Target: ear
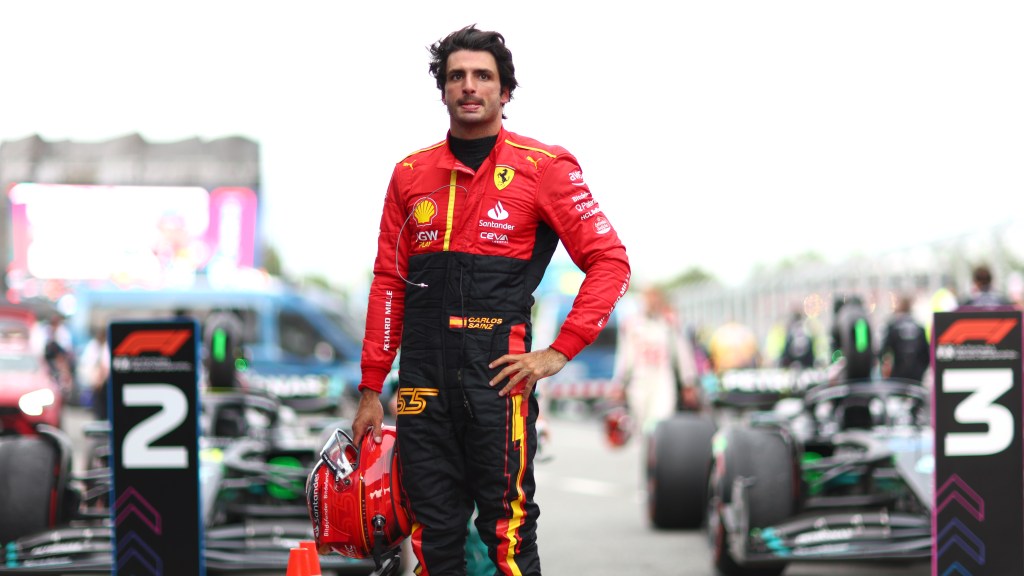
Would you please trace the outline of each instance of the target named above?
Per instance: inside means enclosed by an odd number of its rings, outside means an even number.
[[[508,89],[504,88],[501,93],[500,101],[502,105],[507,104],[510,100],[510,93]]]

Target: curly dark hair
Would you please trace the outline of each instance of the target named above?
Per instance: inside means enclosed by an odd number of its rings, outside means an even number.
[[[515,68],[513,63],[511,51],[506,47],[503,35],[493,31],[483,31],[476,28],[476,24],[472,24],[454,32],[430,46],[428,49],[431,55],[429,70],[430,74],[435,77],[437,86],[443,93],[447,77],[448,56],[459,50],[482,51],[488,52],[494,56],[497,66],[502,90],[507,90],[510,100],[515,89],[518,85],[515,75]]]

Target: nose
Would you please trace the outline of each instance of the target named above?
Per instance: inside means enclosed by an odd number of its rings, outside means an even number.
[[[464,79],[462,89],[463,93],[470,94],[475,93],[476,89],[475,85],[475,81],[471,75],[467,75]]]

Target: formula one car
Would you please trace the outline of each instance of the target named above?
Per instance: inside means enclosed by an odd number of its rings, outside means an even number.
[[[30,344],[32,328],[36,321],[35,314],[25,308],[8,305],[0,305],[0,435],[34,435],[36,426],[42,424],[60,427],[64,395],[40,355],[35,352]]]
[[[932,483],[934,464],[927,392],[920,384],[891,380],[867,380],[815,387],[801,398],[778,403],[771,412],[749,413],[747,421],[721,428],[713,440],[713,457],[707,491],[707,531],[715,569],[723,576],[777,576],[789,562],[880,559],[923,560],[930,559]]]
[[[241,573],[263,570],[285,573],[291,548],[313,538],[305,500],[305,482],[308,470],[318,458],[324,430],[333,430],[339,422],[297,421],[293,412],[271,395],[234,390],[205,392],[201,401],[200,476],[205,543],[203,554],[208,574]],[[70,438],[59,429],[43,426],[35,437],[0,439],[0,543],[6,545],[5,562],[0,562],[0,575],[29,574],[111,574],[113,566],[114,532],[110,511],[111,472],[108,462],[110,429],[106,422],[97,422],[85,432],[93,440],[84,474],[72,473]],[[371,574],[374,563],[333,555],[320,558],[323,574]]]
[[[705,518],[707,481],[712,457],[712,437],[719,428],[742,419],[746,413],[771,409],[779,400],[800,396],[808,389],[827,380],[826,371],[817,369],[774,369],[742,369],[726,372],[704,391],[704,408],[698,412],[677,412],[671,417],[658,423],[647,439],[646,452],[647,511],[649,523],[657,529],[697,529],[703,525]]]

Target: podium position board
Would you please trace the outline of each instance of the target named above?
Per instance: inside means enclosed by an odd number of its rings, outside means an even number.
[[[111,504],[115,533],[114,574],[151,575],[204,574],[198,465],[198,329],[195,320],[179,319],[165,322],[125,323],[115,322],[110,324],[112,452],[113,487]]]
[[[933,413],[936,461],[933,518],[933,538],[932,571],[934,576],[967,576],[1024,574],[1024,452],[1021,437],[1022,423],[1022,314],[1016,310],[959,311],[935,314],[933,354],[935,375]]]

